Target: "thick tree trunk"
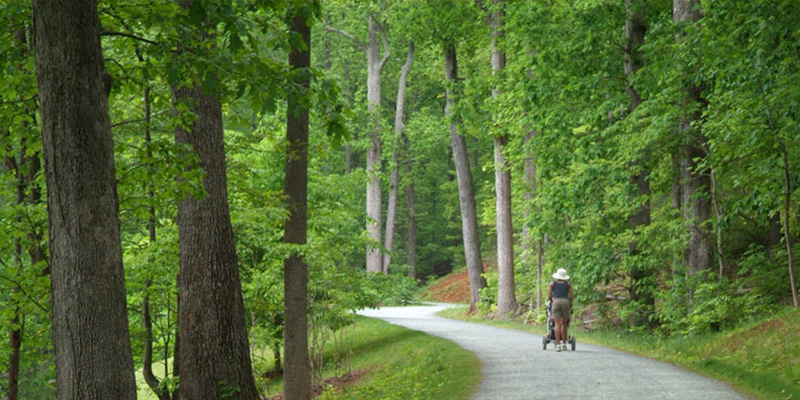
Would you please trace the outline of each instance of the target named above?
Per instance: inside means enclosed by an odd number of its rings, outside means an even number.
[[[65,3],[52,0],[35,0],[34,5],[35,49],[47,188],[50,235],[53,340],[56,362],[57,397],[63,399],[136,399],[136,390],[128,328],[113,147],[108,108],[108,97],[111,81],[105,70],[99,36],[100,28],[96,0],[78,0]]]
[[[465,138],[457,133],[458,126],[457,117],[452,117],[450,128],[450,134],[457,175],[462,223],[462,235],[471,293],[470,312],[474,311],[480,299],[480,290],[488,285],[483,275],[483,270],[478,232],[478,227],[473,185]],[[445,48],[446,78],[452,86],[457,85],[457,66],[456,49],[454,43],[447,43]],[[451,111],[454,106],[454,97],[453,88],[448,88],[446,92],[446,105],[445,112],[447,116],[451,118]]]
[[[630,301],[643,304],[645,308],[640,308],[641,312],[634,316],[631,322],[632,326],[641,326],[649,323],[650,316],[655,309],[655,302],[652,286],[648,283],[653,270],[637,257],[640,253],[639,243],[637,230],[650,224],[650,199],[649,172],[644,159],[632,163],[632,171],[628,183],[636,188],[636,199],[644,198],[643,204],[629,217],[628,224],[636,239],[629,243],[629,253],[635,265],[631,266],[630,275],[631,280],[630,293]],[[624,71],[626,79],[626,92],[630,99],[628,110],[629,116],[642,102],[641,96],[629,81],[644,64],[644,57],[641,50],[646,35],[645,5],[644,1],[626,0],[626,7],[628,16],[625,28],[626,43],[624,55]]]
[[[497,316],[504,318],[510,313],[516,312],[518,306],[515,295],[514,259],[513,254],[513,231],[511,197],[511,181],[510,166],[504,153],[508,142],[508,135],[503,132],[495,135],[493,139],[494,147],[495,175],[496,203],[497,257],[498,265],[498,293]],[[492,71],[495,76],[502,75],[505,65],[505,53],[501,50],[498,42],[504,36],[503,25],[503,12],[497,8],[502,7],[503,0],[494,0],[494,5],[496,9],[492,14]],[[497,99],[501,93],[496,87],[492,92],[493,98]]]
[[[179,321],[181,336],[180,358],[181,396],[186,399],[205,398],[219,398],[221,386],[238,388],[242,399],[257,398],[250,362],[244,314],[244,309],[226,191],[225,160],[220,102],[213,96],[203,93],[201,88],[175,88],[175,96],[178,101],[193,100],[198,118],[190,131],[180,128],[176,130],[176,143],[189,144],[197,153],[205,172],[204,185],[207,195],[202,199],[190,197],[180,200],[178,207],[178,216],[180,259],[180,294]]]
[[[383,269],[384,273],[388,273],[388,267],[391,262],[391,252],[393,248],[393,240],[394,234],[397,203],[397,196],[399,181],[399,158],[398,154],[399,139],[403,131],[404,127],[403,119],[406,93],[407,79],[414,60],[414,42],[409,42],[406,62],[401,69],[401,74],[398,86],[397,100],[394,127],[393,159],[390,183],[391,185],[387,208],[387,216],[384,246],[386,252],[383,258]]]
[[[513,231],[511,207],[511,180],[509,166],[503,151],[508,142],[508,137],[495,137],[494,142],[496,193],[496,207],[498,274],[498,295],[497,316],[504,317],[516,311],[518,307],[515,295],[515,284],[513,250]]]
[[[295,251],[284,261],[284,305],[285,313],[284,346],[285,360],[284,383],[285,398],[302,400],[311,398],[310,365],[308,345],[308,321],[307,317],[309,272],[301,251]],[[309,111],[303,100],[307,95],[310,82],[307,73],[302,81],[295,78],[295,86],[304,90],[289,94],[287,112],[287,143],[285,173],[285,184],[288,208],[290,212],[289,218],[285,223],[284,243],[300,246],[305,246],[307,239],[307,206]],[[300,36],[307,45],[305,49],[293,48],[289,55],[289,63],[292,70],[308,69],[310,65],[311,29],[306,22],[306,17],[297,11],[291,21],[290,31]]]
[[[369,34],[369,44],[366,51],[368,68],[367,76],[368,94],[368,112],[372,129],[370,137],[370,147],[367,153],[367,171],[369,178],[367,189],[366,203],[367,221],[366,225],[369,239],[372,244],[367,245],[366,254],[366,268],[368,272],[383,272],[382,259],[380,247],[382,219],[381,211],[382,201],[380,170],[381,147],[380,136],[380,113],[381,73],[382,65],[378,40],[380,32],[380,27],[372,16],[368,16]]]
[[[689,274],[694,274],[701,270],[706,270],[712,267],[714,250],[710,232],[710,226],[711,205],[708,196],[710,192],[710,181],[708,172],[702,169],[701,162],[706,153],[703,149],[707,141],[699,127],[695,126],[700,122],[703,110],[707,103],[702,97],[703,86],[694,82],[687,90],[685,105],[695,111],[683,115],[679,124],[679,133],[684,136],[684,145],[681,157],[681,183],[682,205],[684,209],[684,217],[690,225],[690,240],[684,257],[689,270]],[[701,17],[698,0],[673,0],[673,20],[676,25],[697,22]]]
[[[238,265],[228,205],[226,169],[221,105],[217,93],[210,93],[197,86],[172,86],[176,103],[192,105],[196,118],[190,127],[180,126],[175,130],[176,143],[189,146],[198,155],[199,163],[191,168],[202,168],[205,173],[203,180],[204,198],[190,196],[179,200],[177,221],[179,232],[180,266],[179,282],[180,294],[179,305],[180,355],[180,397],[186,399],[219,399],[226,393],[236,392],[239,399],[257,399],[258,395],[252,373]],[[179,47],[181,52],[189,48],[193,51],[202,53],[203,44],[213,43],[213,23],[207,22],[200,27],[201,33]],[[191,9],[191,2],[184,2],[183,7]],[[198,77],[188,77],[198,86]]]

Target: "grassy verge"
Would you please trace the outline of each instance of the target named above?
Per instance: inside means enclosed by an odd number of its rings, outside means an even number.
[[[328,388],[319,398],[326,400],[349,399],[467,399],[476,389],[481,378],[479,361],[474,354],[447,340],[387,323],[376,319],[358,317],[354,327],[347,327],[349,334],[345,344],[339,343],[338,351],[332,340],[328,341],[324,353],[326,367],[323,371],[323,379],[344,375],[348,372],[364,373],[352,383]],[[138,399],[157,399],[141,378],[141,371],[137,371],[136,375],[139,386]],[[277,377],[268,381],[267,399],[283,391],[281,378]],[[154,367],[158,373],[164,366]]]
[[[621,330],[588,332],[574,326],[577,342],[600,344],[643,356],[668,362],[727,383],[749,397],[760,399],[800,399],[800,336],[797,331],[800,321],[800,310],[786,309],[766,321],[751,323],[732,331],[690,336],[659,337],[650,335],[629,333]],[[465,308],[456,308],[443,311],[441,316],[540,333],[546,331],[542,325],[524,324],[520,320],[496,321],[478,316],[464,316]]]
[[[350,351],[352,369],[369,371],[356,384],[344,387],[340,393],[325,393],[321,398],[328,399],[465,399],[474,392],[480,379],[480,364],[475,355],[444,339],[413,331],[378,320],[366,318],[358,318]]]

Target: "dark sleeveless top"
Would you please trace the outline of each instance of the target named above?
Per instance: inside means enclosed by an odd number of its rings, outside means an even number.
[[[553,298],[562,298],[569,299],[569,283],[565,280],[562,284],[557,281],[553,281]]]

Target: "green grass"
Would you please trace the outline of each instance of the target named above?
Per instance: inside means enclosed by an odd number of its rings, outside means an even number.
[[[145,381],[142,372],[141,366],[138,366],[135,372],[136,383],[137,387],[137,400],[158,400],[158,398]],[[164,366],[163,361],[153,361],[153,371],[160,381],[163,376]],[[169,359],[170,374],[172,369],[172,359]]]
[[[600,344],[639,355],[672,363],[698,373],[727,383],[749,397],[759,399],[800,399],[800,334],[796,331],[800,324],[800,310],[786,309],[766,321],[750,323],[735,330],[701,335],[664,337],[627,332],[622,330],[586,332],[578,327],[573,327],[577,342]],[[465,316],[466,308],[452,308],[439,313],[441,316],[544,334],[544,326],[537,324],[524,324],[519,320],[497,321],[479,316]]]
[[[355,326],[347,327],[349,337],[337,352],[332,339],[328,340],[324,354],[326,367],[323,371],[323,379],[343,375],[348,371],[363,371],[364,375],[350,385],[344,385],[339,393],[329,389],[320,398],[325,400],[346,399],[467,399],[476,390],[481,378],[479,361],[474,354],[447,340],[387,323],[376,319],[357,317]],[[139,369],[136,374],[139,389],[138,400],[158,399],[145,384]],[[274,396],[283,390],[280,376],[263,383],[268,383],[267,397]],[[271,356],[258,361],[271,365]],[[156,372],[164,370],[162,365],[153,366]]]
[[[351,370],[363,370],[368,371],[359,381],[352,385],[344,387],[341,393],[326,392],[321,399],[466,399],[474,392],[480,380],[480,363],[474,354],[447,340],[410,330],[375,319],[358,317],[349,351]],[[329,350],[327,357],[332,358],[334,352]],[[329,374],[336,372],[331,370]]]

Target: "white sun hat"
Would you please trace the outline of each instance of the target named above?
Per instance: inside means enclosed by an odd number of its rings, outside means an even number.
[[[561,268],[560,268],[556,273],[552,275],[553,277],[554,278],[558,280],[568,280],[569,278],[565,269]]]

